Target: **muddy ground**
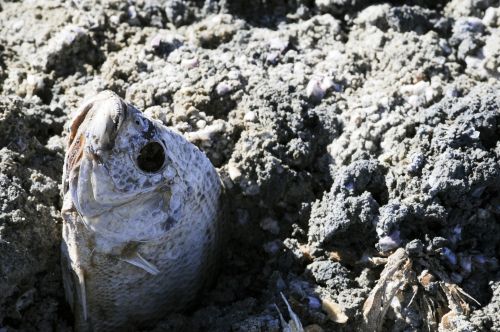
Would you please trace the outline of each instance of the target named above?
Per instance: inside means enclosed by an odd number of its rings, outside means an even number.
[[[59,263],[59,244],[61,239],[60,188],[67,122],[83,98],[110,88],[148,114],[179,131],[205,151],[224,179],[228,208],[228,238],[218,282],[189,313],[166,313],[162,322],[152,322],[151,331],[282,331],[291,317],[282,294],[307,331],[344,331],[380,329],[386,331],[500,331],[500,274],[497,267],[500,254],[500,2],[491,0],[413,1],[376,2],[361,0],[184,1],[180,0],[108,1],[0,1],[0,331],[71,331],[72,316],[64,300]]]

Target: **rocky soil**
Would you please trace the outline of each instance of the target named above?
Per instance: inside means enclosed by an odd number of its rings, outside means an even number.
[[[204,151],[218,169],[226,187],[228,237],[218,281],[189,313],[167,313],[152,331],[287,331],[300,323],[306,331],[352,331],[356,330],[413,331],[500,331],[500,239],[500,3],[494,0],[410,1],[377,2],[364,0],[298,0],[242,1],[234,0],[34,1],[0,1],[0,331],[72,331],[72,317],[64,298],[59,264],[60,222],[60,184],[68,120],[83,99],[105,89],[113,90],[152,117],[181,132]]]

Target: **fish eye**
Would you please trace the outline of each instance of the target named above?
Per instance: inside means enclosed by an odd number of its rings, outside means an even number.
[[[137,160],[137,164],[140,170],[145,172],[152,173],[159,171],[163,167],[165,160],[165,154],[163,146],[159,142],[152,141],[143,146],[138,155]]]

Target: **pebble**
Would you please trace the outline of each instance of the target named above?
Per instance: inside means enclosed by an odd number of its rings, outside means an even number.
[[[328,77],[313,77],[309,82],[306,88],[306,93],[308,97],[314,100],[319,101],[324,98],[327,91],[334,86],[332,79]]]
[[[207,123],[205,120],[199,120],[196,122],[196,126],[198,129],[202,129],[206,127]]]
[[[159,55],[167,56],[174,51],[182,46],[184,42],[183,43],[182,37],[171,33],[162,33],[160,34],[156,34],[151,40],[149,44],[152,49]]]
[[[408,172],[412,173],[416,173],[420,171],[424,165],[425,163],[425,157],[422,153],[418,152],[419,153],[413,153],[410,157],[410,162],[408,166],[407,167]]]
[[[266,55],[266,62],[274,65],[277,64],[280,58],[280,52],[278,51],[272,51]]]
[[[228,83],[224,82],[220,82],[216,87],[216,91],[219,96],[223,96],[226,95],[231,92],[232,88],[231,87]]]
[[[383,252],[389,251],[396,248],[401,244],[400,233],[399,231],[395,231],[390,234],[381,238],[380,239],[378,243],[378,248]]]
[[[498,26],[500,22],[500,8],[489,7],[485,12],[482,21],[484,25],[492,27],[498,27]]]
[[[234,182],[238,181],[241,178],[242,174],[241,170],[232,162],[230,161],[228,164],[228,174],[231,180]]]
[[[414,239],[407,244],[405,248],[409,255],[417,256],[421,256],[423,253],[424,246],[421,240],[419,239]]]
[[[189,59],[183,59],[181,62],[181,66],[191,69],[191,68],[195,68],[199,66],[199,62],[197,58],[193,58]]]
[[[37,75],[29,74],[28,73],[26,80],[26,92],[28,96],[30,96],[43,89],[45,85],[44,82],[43,78]]]
[[[289,45],[289,41],[287,38],[286,40],[281,38],[274,38],[269,41],[269,49],[274,50],[281,52],[283,52]]]
[[[254,111],[249,111],[245,113],[243,120],[246,122],[257,122],[257,117]]]
[[[88,33],[87,32],[84,28],[78,26],[70,25],[68,26],[67,26],[62,30],[55,36],[53,41],[51,41],[51,44],[55,44],[59,47],[61,47],[71,45],[79,38],[84,36]]]
[[[322,301],[322,308],[327,314],[329,319],[334,322],[341,324],[343,324],[347,322],[349,318],[348,317],[344,312],[342,307],[337,303],[325,297]]]

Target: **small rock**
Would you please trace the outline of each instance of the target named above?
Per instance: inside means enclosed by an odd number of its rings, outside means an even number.
[[[41,90],[43,90],[45,86],[43,78],[37,75],[29,74],[28,73],[26,80],[25,85],[26,83],[26,94],[28,97],[36,94]]]
[[[498,27],[500,23],[500,8],[488,7],[490,8],[486,9],[485,13],[482,20],[483,24],[490,27]]]
[[[51,39],[49,41],[46,47],[40,48],[40,51],[34,54],[33,65],[34,69],[40,69],[44,71],[48,71],[55,68],[61,71],[69,71],[69,67],[74,66],[73,62],[77,61],[80,58],[86,59],[92,52],[88,51],[89,41],[88,31],[80,26],[69,25],[65,27]]]
[[[309,98],[312,98],[316,100],[320,100],[324,97],[325,93],[321,86],[320,80],[314,78],[309,81],[309,82],[306,88],[306,93]]]
[[[227,78],[230,80],[239,80],[241,76],[241,72],[238,70],[232,70],[227,74]]]
[[[405,249],[408,253],[409,255],[414,256],[422,256],[424,247],[422,241],[418,239],[414,239],[407,244]]]
[[[344,309],[337,303],[336,303],[330,299],[322,299],[322,308],[327,314],[329,319],[334,322],[341,324],[343,324],[347,322],[349,318],[344,312]]]
[[[119,15],[111,15],[109,18],[109,22],[114,26],[116,26],[120,24],[121,20],[121,19]]]
[[[468,38],[474,40],[478,38],[485,30],[485,27],[483,23],[479,18],[473,17],[464,17],[457,19],[453,27],[453,33],[450,39],[450,44],[454,46],[458,46],[462,41]]]
[[[254,111],[249,111],[245,113],[243,120],[246,122],[255,122],[257,121],[257,117]]]
[[[390,234],[381,238],[380,239],[377,245],[378,249],[383,252],[386,252],[392,250],[396,248],[401,244],[400,233],[399,231],[395,231]]]
[[[269,41],[269,49],[281,52],[285,51],[288,48],[289,44],[289,40],[287,39],[278,38],[274,38]]]
[[[425,161],[425,158],[423,154],[419,152],[420,153],[415,153],[411,155],[409,164],[407,167],[408,172],[415,174],[416,173],[420,171],[424,165]]]
[[[140,23],[140,21],[135,6],[129,6],[127,9],[128,19],[129,17],[129,23],[133,25],[139,25]]]
[[[446,238],[440,237],[438,236],[433,238],[430,244],[430,248],[427,250],[435,250],[440,249],[446,246],[449,242]]]
[[[202,129],[206,127],[207,123],[206,120],[201,120],[203,119],[199,120],[196,122],[196,126],[198,129]]]
[[[226,95],[232,91],[232,90],[231,86],[227,83],[225,82],[220,82],[216,87],[216,91],[219,96],[223,96]]]
[[[280,52],[278,51],[272,51],[266,55],[266,62],[271,64],[274,65],[278,63],[280,56]]]
[[[231,180],[234,182],[238,181],[241,177],[242,175],[241,170],[233,163],[235,162],[229,162],[228,165],[228,174]]]
[[[313,77],[309,82],[306,88],[306,93],[308,97],[316,101],[323,99],[326,93],[330,88],[334,86],[333,81],[328,77]]]
[[[415,107],[424,106],[431,101],[435,97],[437,93],[436,89],[432,86],[430,82],[426,81],[420,81],[415,84],[409,85],[405,85],[400,88],[400,93],[404,96],[406,100],[411,106]]]
[[[190,13],[189,12],[185,3],[181,0],[173,0],[169,1],[166,1],[165,10],[165,14],[168,20],[176,26],[179,26],[188,23]]]
[[[154,36],[150,42],[150,47],[154,50],[156,54],[164,56],[168,56],[170,53],[179,48],[183,45],[183,38],[174,34],[169,33],[167,34],[158,34]]]
[[[195,142],[198,141],[203,142],[208,145],[212,145],[212,137],[216,134],[225,131],[225,126],[224,122],[220,121],[219,122],[215,122],[203,128],[193,132],[189,132],[185,134],[186,138],[191,142]]]
[[[181,61],[181,66],[185,67],[190,69],[195,68],[199,66],[199,62],[197,58],[194,58],[190,59],[185,59]]]

